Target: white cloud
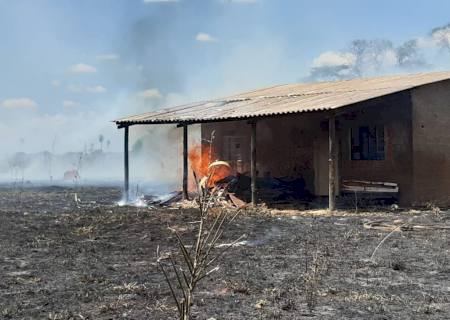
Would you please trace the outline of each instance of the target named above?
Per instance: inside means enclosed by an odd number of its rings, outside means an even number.
[[[157,99],[162,98],[162,95],[159,90],[155,88],[152,88],[147,90],[141,91],[138,93],[139,97],[140,97],[144,99]]]
[[[100,85],[90,86],[85,86],[77,84],[71,84],[66,87],[67,90],[74,93],[103,93],[107,91],[107,90],[104,86]]]
[[[216,42],[217,40],[217,39],[213,37],[209,34],[207,33],[201,32],[197,34],[195,38],[197,41],[204,42]]]
[[[112,53],[103,53],[105,54],[101,54],[97,55],[97,59],[105,61],[117,61],[119,59],[119,55]]]
[[[35,101],[29,98],[16,98],[12,99],[7,99],[2,102],[1,101],[1,106],[8,109],[37,109],[38,105]]]
[[[63,107],[66,109],[70,109],[78,106],[79,104],[77,102],[70,100],[64,100],[63,103]]]
[[[340,66],[344,65],[346,66],[350,66],[354,65],[356,61],[356,57],[353,53],[345,52],[328,51],[321,54],[313,60],[313,68],[328,67]]]
[[[51,85],[55,87],[59,87],[61,85],[61,81],[57,80],[53,80],[52,82],[51,80]]]
[[[79,93],[83,91],[84,91],[84,89],[81,85],[71,84],[69,85],[67,85],[66,88],[68,91],[75,93]]]
[[[100,85],[95,85],[97,86],[87,87],[86,86],[86,90],[87,92],[96,93],[103,93],[107,91],[108,90],[104,87]]]
[[[223,0],[223,2],[227,3],[244,4],[254,4],[259,2],[259,0]]]
[[[179,2],[179,0],[143,0],[144,5],[145,4],[162,3],[172,3]]]
[[[79,64],[72,65],[69,69],[70,72],[76,74],[81,74],[96,73],[97,71],[98,70],[94,67],[83,63],[77,63]]]

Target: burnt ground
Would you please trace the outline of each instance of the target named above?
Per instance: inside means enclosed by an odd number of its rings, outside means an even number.
[[[407,230],[393,233],[378,250],[373,261],[368,261],[374,249],[390,231],[364,229],[364,222],[377,219],[412,221],[417,224],[450,225],[450,211],[365,212],[354,214],[343,211],[331,216],[319,211],[277,213],[262,209],[244,213],[228,227],[222,242],[226,243],[245,233],[249,243],[231,249],[220,263],[220,270],[200,284],[193,307],[193,319],[450,319],[450,264],[448,230]],[[74,189],[47,187],[22,191],[0,188],[0,319],[174,319],[176,314],[167,286],[154,261],[158,244],[163,252],[176,249],[176,240],[167,227],[175,227],[187,242],[191,242],[196,218],[194,209],[155,209],[119,207],[113,203],[120,198],[120,190],[111,188],[86,188]],[[82,202],[75,202],[74,192]]]

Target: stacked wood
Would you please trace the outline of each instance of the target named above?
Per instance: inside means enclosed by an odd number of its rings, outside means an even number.
[[[347,192],[370,193],[398,193],[399,189],[397,183],[387,182],[379,182],[360,180],[342,180],[341,191],[343,192]]]

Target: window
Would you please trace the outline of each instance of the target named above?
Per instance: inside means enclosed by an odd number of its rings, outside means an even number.
[[[351,160],[385,160],[385,141],[384,126],[362,126],[351,129]]]

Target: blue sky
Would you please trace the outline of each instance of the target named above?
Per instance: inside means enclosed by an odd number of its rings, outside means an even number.
[[[450,39],[445,28],[438,38],[431,36],[431,30],[450,23],[450,1],[358,1],[230,0],[190,0],[168,1],[120,0],[0,0],[0,133],[8,138],[1,152],[10,153],[23,148],[32,152],[47,149],[56,135],[61,140],[57,151],[80,151],[101,133],[111,140],[113,150],[120,150],[120,135],[109,120],[125,115],[189,101],[217,96],[273,84],[314,80],[317,75],[328,77],[330,67],[334,72],[331,77],[343,77],[423,70],[448,69],[446,41]],[[358,59],[350,45],[354,39],[378,40],[382,38],[391,42],[373,62],[370,54]],[[406,67],[396,62],[397,47],[412,39],[419,44],[420,61]]]

